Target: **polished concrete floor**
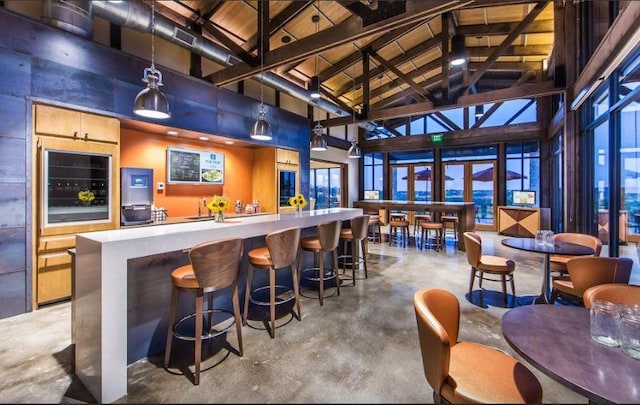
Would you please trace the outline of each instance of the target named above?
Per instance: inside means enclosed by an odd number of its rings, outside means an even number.
[[[453,292],[460,301],[462,310],[460,340],[471,340],[491,345],[518,357],[503,339],[500,329],[500,318],[508,309],[501,304],[499,283],[485,282],[482,303],[476,286],[472,304],[466,295],[469,281],[469,269],[464,252],[457,251],[450,240],[445,251],[419,251],[413,246],[406,248],[390,247],[386,244],[370,244],[368,280],[358,279],[355,288],[344,282],[341,295],[327,298],[322,307],[315,298],[302,298],[302,321],[281,318],[273,340],[259,323],[243,328],[244,354],[241,358],[234,354],[223,357],[224,350],[213,354],[202,366],[211,368],[201,374],[200,386],[192,385],[190,374],[179,374],[184,368],[164,370],[161,359],[156,357],[140,360],[129,367],[129,393],[117,402],[126,403],[432,403],[432,391],[424,378],[412,300],[415,291],[424,287],[439,287]],[[96,402],[71,372],[70,306],[68,302],[46,307],[30,313],[0,320],[0,403],[81,403]],[[481,232],[485,253],[512,257],[516,262],[515,284],[517,296],[536,295],[540,292],[542,256],[507,248],[500,244],[501,237],[492,232]],[[588,403],[586,399],[554,381],[523,361],[542,382],[545,403]],[[640,283],[636,244],[623,246],[621,255],[633,258],[635,262],[632,282]],[[236,346],[236,332],[230,332],[228,338],[231,345]],[[189,359],[188,344],[183,343],[184,357]]]

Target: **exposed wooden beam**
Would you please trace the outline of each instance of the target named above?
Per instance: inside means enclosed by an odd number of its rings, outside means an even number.
[[[477,120],[471,128],[477,128],[481,126],[487,119],[491,117],[491,115],[497,111],[497,109],[505,102],[499,102],[493,104],[483,115],[479,120]],[[527,80],[535,75],[535,72],[531,71],[527,71],[522,75],[520,79],[514,83],[512,87],[522,86]]]
[[[408,77],[402,72],[383,58],[376,53],[372,51],[371,56],[379,62],[399,78],[411,87],[415,92],[431,102],[435,102],[437,101],[428,91]]]
[[[545,57],[549,56],[553,48],[553,45],[538,45],[516,46],[511,45],[505,49],[501,56],[532,56]],[[467,46],[466,50],[469,57],[488,57],[495,51],[497,47],[476,46],[478,47]]]
[[[283,10],[270,21],[269,36],[274,35],[277,31],[281,29],[303,11],[315,2],[312,0],[306,1],[293,1]],[[258,32],[256,34],[250,37],[242,47],[247,52],[251,52],[256,49],[258,40]]]
[[[441,84],[442,94],[441,98],[443,101],[448,100],[449,96],[449,44],[450,37],[449,28],[450,13],[443,13],[441,16],[441,22],[442,26],[441,30],[444,35],[441,35],[441,74]]]
[[[476,83],[479,79],[491,66],[498,58],[515,40],[523,31],[544,9],[548,1],[539,1],[531,11],[502,42],[492,54],[487,59],[475,73],[464,82],[462,93],[466,92],[472,85]]]
[[[417,22],[438,15],[443,12],[461,8],[473,2],[473,0],[460,1],[450,0],[446,1],[428,0],[407,0],[405,13],[370,25],[364,28],[360,26],[359,21],[350,18],[344,22],[320,32],[301,39],[292,44],[275,49],[265,56],[264,65],[266,70],[275,69],[279,66],[296,61],[300,61],[309,57],[340,45],[352,42],[369,36]],[[260,71],[246,63],[240,63],[231,67],[222,70],[212,75],[212,80],[216,85],[223,86],[248,78]]]
[[[457,27],[457,32],[466,36],[507,35],[515,30],[519,22],[506,23],[481,24],[475,25],[461,25]],[[534,21],[521,32],[524,34],[545,33],[552,34],[554,31],[554,20],[542,20],[538,21]]]

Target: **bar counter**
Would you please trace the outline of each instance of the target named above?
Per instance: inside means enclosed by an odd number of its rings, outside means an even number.
[[[273,231],[295,226],[311,232],[320,223],[333,220],[345,221],[362,214],[362,210],[354,208],[334,208],[322,210],[306,211],[299,214],[269,214],[225,219],[224,223],[206,220],[157,226],[145,226],[78,234],[76,240],[72,322],[75,350],[75,373],[98,402],[113,402],[127,394],[127,365],[140,356],[137,345],[129,341],[134,339],[145,344],[158,346],[157,335],[166,335],[166,321],[162,322],[169,309],[171,279],[169,275],[179,255],[184,262],[187,250],[198,243],[236,237],[245,238],[245,255],[251,243],[264,245],[262,237]],[[243,294],[242,283],[239,279],[239,293]]]

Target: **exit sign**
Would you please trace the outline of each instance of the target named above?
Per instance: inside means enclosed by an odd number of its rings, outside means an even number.
[[[439,134],[432,134],[431,137],[431,141],[434,142],[441,142],[443,138],[443,134],[441,133],[437,133]]]

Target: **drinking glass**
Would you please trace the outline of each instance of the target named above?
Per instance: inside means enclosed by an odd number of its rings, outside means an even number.
[[[555,236],[552,230],[546,230],[544,234],[544,244],[549,246],[553,246],[555,241]]]
[[[544,243],[544,232],[546,231],[538,230],[537,230],[535,234],[535,243],[538,245],[543,245]]]
[[[620,346],[623,352],[633,358],[640,359],[640,305],[634,305],[630,306],[622,305],[619,308],[620,316],[617,323],[619,340]]]
[[[608,301],[595,300],[590,311],[590,332],[592,339],[601,344],[609,346],[618,346],[619,344],[617,330],[619,315],[618,306]]]

